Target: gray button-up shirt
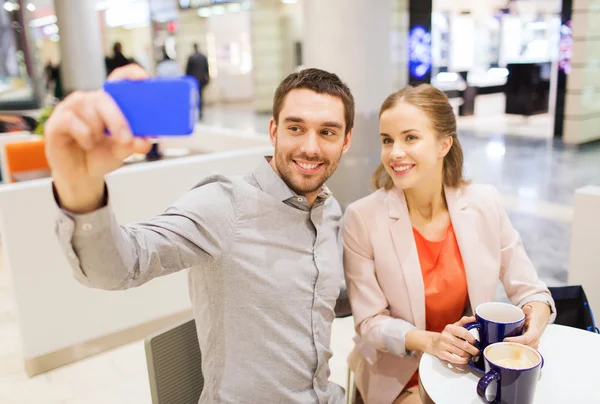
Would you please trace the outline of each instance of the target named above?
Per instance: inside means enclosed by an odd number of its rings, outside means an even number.
[[[162,214],[142,223],[119,226],[109,206],[88,214],[76,215],[60,210],[57,234],[78,280],[87,286],[115,290],[138,286],[156,277],[185,269],[189,270],[190,292],[202,355],[205,384],[200,403],[344,403],[343,388],[329,382],[330,338],[335,306],[343,276],[338,236],[342,209],[325,187],[311,208],[305,197],[293,193],[265,160],[251,173],[242,177],[209,176]]]

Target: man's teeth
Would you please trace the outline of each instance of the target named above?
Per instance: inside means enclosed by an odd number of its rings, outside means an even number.
[[[311,170],[316,168],[319,164],[313,164],[297,163],[298,165],[304,169]]]
[[[405,166],[400,166],[392,167],[394,171],[399,172],[405,171],[413,167],[411,166],[413,165],[407,165]]]

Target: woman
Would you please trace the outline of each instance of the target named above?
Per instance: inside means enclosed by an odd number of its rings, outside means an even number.
[[[526,313],[526,333],[510,340],[536,347],[545,326],[555,318],[554,303],[546,286],[541,282],[503,208],[498,191],[493,186],[468,184],[463,178],[463,153],[457,137],[455,116],[446,96],[430,85],[403,88],[389,96],[382,105],[380,112],[381,163],[374,175],[375,193],[352,204],[347,208],[343,234],[345,275],[357,332],[357,346],[348,359],[350,367],[355,373],[355,382],[363,401],[368,404],[419,403],[418,380],[418,365],[421,353],[426,352],[454,364],[466,364],[471,356],[478,354],[473,337],[462,326],[476,319],[464,316],[480,304],[494,300],[498,281],[502,282],[511,301]]]

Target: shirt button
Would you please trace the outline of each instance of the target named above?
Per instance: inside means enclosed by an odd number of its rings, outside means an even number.
[[[76,258],[76,254],[75,253],[71,251],[72,252],[68,252],[68,257],[72,259],[75,259]]]
[[[298,198],[298,202],[302,202],[305,200],[302,198]]]
[[[92,224],[88,223],[84,223],[82,226],[82,230],[86,231],[90,231],[93,227]]]

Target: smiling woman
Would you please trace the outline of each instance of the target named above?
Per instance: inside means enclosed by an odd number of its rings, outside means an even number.
[[[456,133],[456,120],[447,98],[441,91],[429,85],[403,88],[389,96],[382,105],[380,113],[381,164],[374,175],[376,192],[348,206],[345,214],[343,235],[345,276],[358,336],[356,348],[349,358],[350,368],[354,370],[357,389],[365,402],[416,403],[421,401],[415,390],[418,383],[419,353],[428,353],[450,363],[465,364],[479,354],[474,337],[463,326],[475,320],[471,315],[474,307],[492,300],[500,280],[511,302],[525,312],[527,328],[524,334],[511,341],[535,347],[548,322],[553,321],[556,311],[550,292],[539,279],[518,235],[505,212],[497,190],[489,185],[471,184],[463,179],[463,152]]]
[[[438,163],[443,164],[443,177],[444,185],[454,187],[466,184],[463,175],[463,153],[461,144],[457,137],[455,116],[447,97],[443,92],[429,85],[421,85],[416,87],[406,87],[390,95],[383,103],[379,113],[382,142],[382,162],[373,175],[373,182],[376,189],[382,188],[391,189],[395,183],[394,179],[399,179],[397,173],[407,174],[416,164],[385,164],[384,159],[389,162],[392,152],[396,153],[406,150],[410,160],[411,151],[419,154],[421,150],[417,145],[417,139],[422,138],[430,142],[436,139],[445,141],[450,150],[446,150],[445,158]],[[393,147],[394,140],[403,145],[400,150]],[[402,129],[398,130],[398,125],[404,125]]]

